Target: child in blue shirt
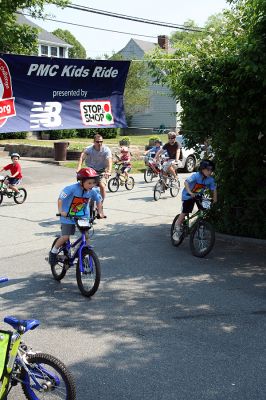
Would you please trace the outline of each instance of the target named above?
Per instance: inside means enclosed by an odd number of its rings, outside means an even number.
[[[90,199],[96,202],[100,218],[104,218],[102,203],[102,198],[99,192],[95,187],[99,176],[95,170],[91,168],[82,168],[77,174],[77,183],[65,187],[60,194],[58,200],[58,211],[60,215],[61,229],[62,235],[56,242],[49,254],[49,262],[52,267],[57,264],[57,255],[61,246],[69,239],[69,236],[75,234],[75,221],[70,217],[79,217],[85,219],[89,219],[89,203]]]
[[[216,184],[214,179],[211,175],[215,168],[214,163],[209,160],[201,160],[199,168],[199,172],[194,173],[190,177],[186,179],[184,183],[185,187],[182,192],[182,199],[183,203],[182,210],[176,223],[175,230],[173,237],[174,240],[178,240],[181,232],[181,226],[184,220],[186,215],[192,212],[196,201],[195,196],[198,194],[203,193],[208,188],[212,193],[213,199],[213,203],[217,203],[217,195]]]

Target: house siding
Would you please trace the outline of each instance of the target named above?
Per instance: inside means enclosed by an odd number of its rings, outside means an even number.
[[[158,128],[162,125],[168,128],[172,129],[176,129],[177,124],[176,119],[176,110],[177,108],[175,99],[171,96],[171,92],[167,87],[153,83],[151,78],[149,89],[151,92],[150,102],[150,106],[142,112],[139,112],[134,115],[131,122],[131,127],[148,128]],[[125,47],[119,52],[124,58],[131,59],[143,59],[144,55],[144,51],[131,39]],[[154,43],[153,47],[156,45]]]

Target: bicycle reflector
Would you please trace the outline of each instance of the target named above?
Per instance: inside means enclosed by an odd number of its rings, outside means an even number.
[[[5,372],[6,362],[7,364],[8,355],[10,347],[11,337],[11,332],[4,331],[0,331],[0,380],[2,379],[3,373]]]

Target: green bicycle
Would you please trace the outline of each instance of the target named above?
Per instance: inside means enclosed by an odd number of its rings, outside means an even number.
[[[215,231],[213,227],[210,223],[206,221],[207,214],[211,206],[211,200],[207,198],[201,196],[196,199],[196,203],[199,209],[193,214],[191,216],[187,215],[181,227],[181,231],[176,229],[177,221],[180,214],[176,215],[172,223],[171,228],[171,241],[174,247],[178,247],[182,243],[186,236],[190,235],[190,248],[193,255],[197,257],[205,257],[212,249],[214,245],[215,241]]]
[[[76,390],[74,380],[71,374],[63,363],[54,356],[39,352],[35,352],[22,341],[22,335],[28,331],[34,329],[39,325],[39,321],[34,319],[24,320],[20,320],[14,317],[9,316],[4,318],[4,322],[10,325],[15,331],[10,331],[0,330],[0,400],[6,400],[10,391],[15,385],[20,384],[27,400],[51,399],[76,400]],[[9,280],[6,278],[0,278],[0,283]]]

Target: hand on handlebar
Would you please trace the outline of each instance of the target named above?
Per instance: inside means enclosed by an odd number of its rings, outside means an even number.
[[[60,216],[67,217],[68,215],[68,213],[66,212],[62,212],[64,211],[57,213],[56,216]]]

